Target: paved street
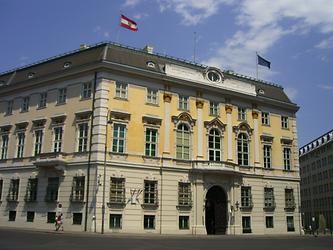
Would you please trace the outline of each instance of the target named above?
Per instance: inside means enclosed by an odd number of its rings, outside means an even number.
[[[262,249],[269,250],[279,249],[286,250],[291,249],[296,250],[300,249],[304,250],[311,249],[319,250],[326,249],[332,249],[333,243],[333,237],[329,236],[321,236],[317,237],[307,236],[298,236],[294,237],[288,236],[275,237],[259,236],[166,236],[144,235],[114,235],[108,234],[104,235],[87,233],[59,232],[47,231],[32,231],[13,229],[0,228],[0,250],[16,249],[23,250],[29,249],[34,250],[45,249],[49,250],[60,249],[64,250],[68,249],[73,250],[78,249],[82,250],[87,249],[96,249],[100,250],[104,249],[123,250],[132,249],[139,250],[143,249],[162,250],[167,249],[178,250],[184,250],[189,249],[193,250],[236,249],[249,250],[254,249],[258,250]]]

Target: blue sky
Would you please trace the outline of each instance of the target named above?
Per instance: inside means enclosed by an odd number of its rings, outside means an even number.
[[[302,108],[297,114],[298,120],[299,144],[301,146],[331,129],[333,122],[333,81],[331,76],[333,56],[333,0],[327,0],[204,0],[85,0],[32,0],[28,1],[16,0],[0,0],[0,26],[1,30],[0,43],[0,72],[4,71],[78,48],[81,43],[92,44],[107,40],[120,42],[125,45],[142,48],[147,44],[153,45],[156,52],[163,53],[180,58],[192,60],[194,48],[194,32],[196,32],[196,61],[202,63],[236,71],[243,74],[256,76],[256,51],[271,62],[271,70],[259,67],[259,78],[282,85],[291,99]],[[121,13],[136,21],[140,29],[137,33],[119,27],[119,18]]]

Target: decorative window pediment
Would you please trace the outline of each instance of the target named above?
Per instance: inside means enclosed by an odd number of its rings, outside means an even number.
[[[175,125],[179,124],[181,122],[187,122],[191,127],[195,126],[195,124],[196,120],[192,118],[190,114],[186,112],[183,112],[181,113],[177,116],[172,116],[172,120]]]
[[[291,145],[293,141],[291,138],[283,137],[280,139],[281,144],[286,145]]]
[[[162,121],[162,119],[160,117],[151,115],[143,115],[142,118],[143,123],[151,125],[155,125],[160,126]]]
[[[249,136],[252,135],[253,130],[249,125],[247,122],[242,122],[237,126],[233,126],[233,130],[238,136],[238,134],[243,132],[244,134],[244,132],[248,134]]]
[[[227,126],[221,122],[217,117],[215,118],[210,121],[208,121],[204,122],[204,126],[208,129],[213,128],[217,128],[223,132],[225,130],[225,126]]]
[[[110,112],[110,116],[111,120],[122,120],[129,121],[130,119],[131,114],[125,111],[119,110],[111,110]]]
[[[261,141],[265,143],[273,143],[273,141],[274,137],[272,135],[268,134],[262,134],[260,137]]]

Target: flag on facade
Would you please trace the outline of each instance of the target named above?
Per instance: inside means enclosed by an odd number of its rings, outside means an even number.
[[[257,59],[258,65],[264,66],[270,69],[270,66],[271,62],[270,62],[257,54]]]
[[[123,15],[121,15],[120,24],[120,26],[125,27],[123,28],[129,29],[133,31],[137,31],[138,29],[137,23],[134,21],[130,19]]]

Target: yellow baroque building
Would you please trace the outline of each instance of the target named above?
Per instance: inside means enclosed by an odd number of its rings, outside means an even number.
[[[0,226],[53,229],[55,216],[62,212],[65,230],[113,233],[198,234],[299,234],[301,230],[299,207],[299,171],[296,120],[297,105],[291,102],[280,86],[228,71],[154,53],[152,47],[147,46],[142,50],[111,43],[102,43],[92,46],[82,46],[77,50],[3,73],[0,78]]]

